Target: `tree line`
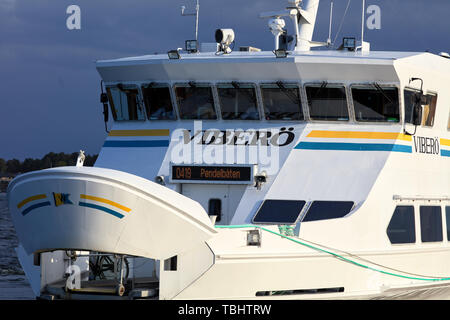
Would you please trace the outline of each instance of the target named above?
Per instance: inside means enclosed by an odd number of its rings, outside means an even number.
[[[70,154],[50,152],[41,159],[26,158],[23,162],[16,159],[7,160],[0,158],[0,175],[16,175],[22,173],[55,167],[68,166],[75,166],[79,153],[75,152]],[[84,166],[93,166],[96,160],[98,155],[86,155],[84,163]]]

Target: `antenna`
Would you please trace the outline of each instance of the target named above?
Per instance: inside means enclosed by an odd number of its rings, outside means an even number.
[[[328,47],[331,46],[332,42],[331,44],[332,25],[333,13],[333,0],[331,0],[330,7],[330,11],[329,28],[329,33],[327,41],[327,45]]]
[[[364,37],[365,21],[365,0],[362,0],[362,15],[361,32],[361,46],[363,46],[364,41]]]
[[[181,15],[184,16],[194,16],[196,17],[195,30],[195,39],[198,43],[198,33],[199,15],[199,0],[196,0],[196,8],[195,13],[185,13],[186,6],[181,6]]]

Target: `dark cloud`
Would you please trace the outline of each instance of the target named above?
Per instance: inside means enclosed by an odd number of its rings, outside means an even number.
[[[83,148],[90,154],[99,152],[105,137],[100,104],[98,100],[100,79],[95,69],[94,60],[107,59],[167,51],[184,45],[184,40],[194,38],[194,21],[192,17],[180,17],[180,5],[186,5],[186,11],[193,11],[196,0],[41,0],[0,0],[0,158],[42,157],[46,152],[73,152]],[[450,23],[447,16],[450,11],[450,0],[366,0],[367,5],[376,4],[382,8],[382,29],[375,31],[366,30],[366,40],[371,42],[372,50],[439,51],[450,51],[447,33]],[[229,0],[225,1],[209,0],[200,0],[200,26],[199,37],[201,42],[213,42],[216,27],[235,28],[237,45],[251,45],[266,50],[272,50],[273,38],[267,27],[267,21],[257,18],[260,12],[280,9],[284,1],[262,0]],[[337,42],[345,35],[359,37],[361,18],[361,0],[352,0]],[[330,0],[321,0],[314,40],[325,41],[328,35],[328,20]],[[70,31],[66,29],[66,8],[72,4],[80,5],[82,12],[82,30]],[[340,23],[348,0],[334,0],[333,39]]]

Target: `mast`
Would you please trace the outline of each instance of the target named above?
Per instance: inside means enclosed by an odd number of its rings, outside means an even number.
[[[309,51],[312,46],[312,40],[316,18],[320,0],[303,0],[302,4],[303,4],[302,9],[299,9],[298,29],[297,44],[294,51]]]

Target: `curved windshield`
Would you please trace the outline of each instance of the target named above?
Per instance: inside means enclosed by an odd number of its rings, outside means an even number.
[[[229,84],[218,84],[217,88],[221,111],[222,117],[225,120],[259,120],[259,115],[256,97],[256,92],[254,86],[250,84],[231,83]]]
[[[184,86],[183,85],[175,87],[175,92],[179,108],[180,118],[183,119],[202,119],[206,120],[211,119],[218,119],[214,107],[214,103],[211,86],[209,86],[192,84]]]
[[[272,84],[262,84],[261,89],[265,118],[267,120],[302,120],[304,119],[298,86],[293,84],[284,84],[280,82]]]

